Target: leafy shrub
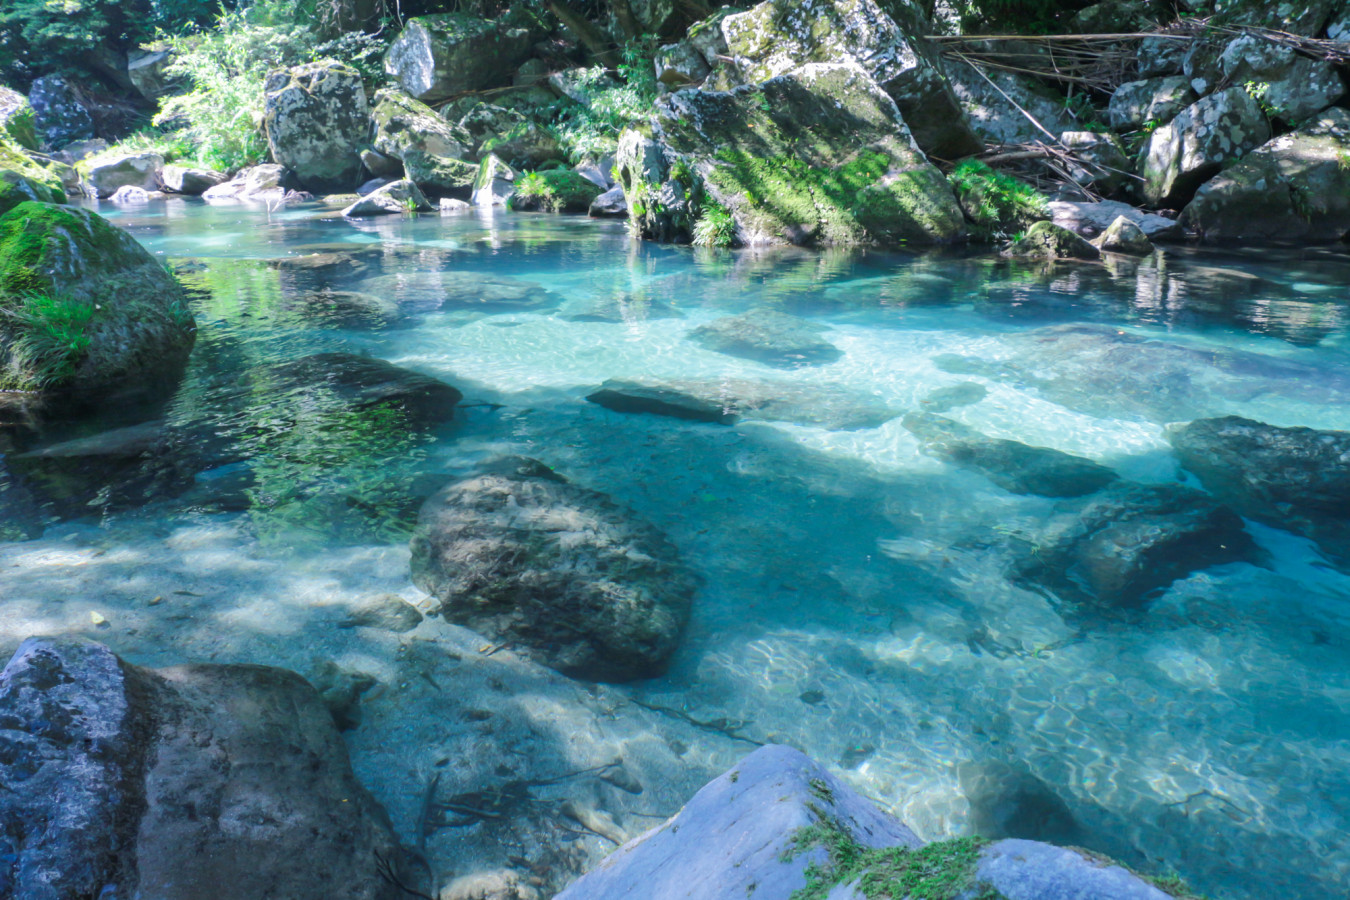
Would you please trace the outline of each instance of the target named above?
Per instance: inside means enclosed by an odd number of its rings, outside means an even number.
[[[516,181],[516,191],[511,200],[511,208],[525,210],[541,210],[551,212],[584,211],[600,192],[599,186],[573,171],[565,169],[553,169],[527,173]]]
[[[695,245],[707,247],[730,247],[736,242],[736,228],[734,220],[729,211],[716,202],[709,200],[703,204],[692,230],[692,241]]]
[[[652,55],[649,49],[638,43],[630,43],[623,51],[623,62],[618,68],[618,83],[614,81],[605,67],[599,66],[586,70],[580,82],[589,95],[587,104],[568,104],[562,107],[553,127],[568,155],[574,162],[602,156],[616,150],[618,137],[624,129],[649,118],[657,93]]]
[[[985,237],[1005,236],[1015,230],[1021,230],[1033,222],[1048,218],[1047,199],[1031,185],[1012,176],[996,171],[981,161],[970,159],[959,163],[949,177],[960,205],[966,216]]]

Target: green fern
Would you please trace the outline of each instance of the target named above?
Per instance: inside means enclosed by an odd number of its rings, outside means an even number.
[[[735,222],[730,212],[719,204],[710,201],[704,204],[692,228],[692,241],[695,245],[707,247],[728,247],[734,245],[736,238],[736,229]]]

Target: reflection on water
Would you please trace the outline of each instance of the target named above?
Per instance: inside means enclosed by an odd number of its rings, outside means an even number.
[[[1257,552],[1185,575],[1129,617],[1101,616],[1009,577],[1015,559],[1048,547],[1044,524],[1080,508],[989,473],[1017,442],[1087,458],[1131,482],[1188,483],[1163,431],[1168,422],[1235,414],[1281,426],[1350,429],[1346,291],[1350,259],[1320,250],[1300,258],[1171,250],[1152,259],[1038,266],[966,251],[911,255],[776,250],[721,252],[631,244],[620,224],[561,217],[463,214],[349,223],[310,207],[271,212],[176,201],[109,215],[176,267],[193,294],[200,335],[188,373],[174,397],[154,408],[110,410],[102,420],[11,431],[5,464],[42,503],[48,532],[40,540],[0,545],[12,602],[1,622],[7,647],[29,630],[86,629],[92,603],[120,630],[90,632],[146,662],[225,655],[302,668],[316,655],[387,667],[392,661],[304,618],[349,584],[410,593],[404,545],[421,498],[496,452],[528,454],[633,508],[662,528],[704,580],[683,645],[668,676],[622,689],[626,698],[678,713],[726,752],[782,740],[834,766],[929,838],[974,828],[1073,841],[1147,869],[1176,868],[1203,889],[1235,898],[1336,896],[1350,875],[1350,581],[1306,538],[1247,521]],[[357,768],[406,830],[413,800],[402,771],[418,771],[427,749],[409,735],[435,718],[428,687],[410,677],[399,702],[349,735]],[[608,379],[682,380],[722,396],[778,390],[773,416],[748,412],[732,426],[608,410],[583,399]],[[804,318],[841,356],[785,369],[714,351],[686,336],[717,318],[767,308]],[[139,593],[159,589],[148,571],[206,572],[216,609],[150,619]],[[951,419],[941,454],[906,428],[900,415],[924,411]],[[877,426],[831,430],[819,423],[852,420],[849,403],[898,414]],[[683,737],[662,777],[722,751]],[[451,417],[444,396],[417,374],[452,384],[464,397]],[[372,370],[377,359],[411,371]]]

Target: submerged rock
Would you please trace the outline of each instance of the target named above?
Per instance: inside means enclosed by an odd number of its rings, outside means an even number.
[[[321,353],[269,367],[268,376],[280,382],[284,389],[300,390],[310,394],[321,388],[349,410],[366,411],[378,408],[397,409],[419,422],[432,423],[448,419],[463,396],[458,390],[436,379],[379,359],[344,353]]]
[[[1051,787],[1021,766],[997,760],[961,763],[957,768],[961,788],[971,806],[971,828],[979,835],[993,839],[1004,838],[1070,843],[1082,839],[1082,832],[1067,804]]]
[[[1149,485],[1119,483],[1083,501],[1061,503],[1017,564],[1018,579],[1045,587],[1069,601],[1088,605],[1107,613],[1140,608],[1150,595],[1193,572],[1217,565],[1255,559],[1255,545],[1243,529],[1243,521],[1233,510],[1200,491],[1174,484]]]
[[[1169,900],[1169,895],[1102,857],[1033,841],[1012,839],[991,843],[978,838],[960,838],[924,845],[910,829],[885,813],[805,755],[786,746],[768,745],[746,756],[731,770],[702,788],[679,814],[617,850],[557,896],[556,900],[633,897],[661,900],[696,897],[706,900],[738,900],[759,896],[774,900],[807,894],[832,900],[863,900],[881,886],[897,886],[885,896],[1004,897],[1013,900]]]
[[[843,352],[818,334],[825,328],[808,320],[770,309],[757,309],[741,315],[721,318],[695,329],[689,333],[689,338],[713,351],[754,360],[777,367],[790,367],[834,362],[843,356]]]
[[[320,193],[349,190],[356,184],[361,166],[359,151],[368,139],[369,113],[361,75],[354,69],[341,63],[325,60],[270,73],[264,83],[265,101],[264,121],[271,155],[275,162],[294,172],[306,190]]]
[[[1117,476],[1111,469],[1089,460],[1049,448],[1031,446],[1015,441],[991,438],[950,419],[931,413],[918,413],[905,416],[902,425],[919,439],[924,452],[960,467],[976,471],[1004,489],[1016,494],[1031,494],[1049,497],[1076,497],[1096,492],[1116,480]]]
[[[987,397],[988,389],[982,384],[975,382],[964,382],[959,384],[937,389],[920,401],[920,405],[927,412],[942,414],[954,409],[978,403]]]
[[[781,421],[839,430],[875,427],[898,416],[899,412],[878,400],[837,386],[728,379],[700,381],[616,380],[605,381],[600,390],[586,396],[588,401],[618,412],[639,412],[720,424],[731,424],[741,418]]]
[[[81,402],[170,385],[185,362],[195,339],[195,327],[183,288],[135,239],[91,211],[26,201],[0,218],[0,293],[21,298],[22,315],[0,317],[0,389],[59,393],[67,403]],[[55,347],[44,336],[54,329],[62,336]]]
[[[608,295],[574,298],[563,303],[558,312],[559,318],[577,322],[600,322],[621,323],[670,318],[683,318],[683,313],[661,300],[637,296],[625,293],[617,293]]]
[[[35,539],[41,536],[44,530],[38,501],[21,481],[14,477],[7,467],[4,459],[0,457],[0,543]]]
[[[440,601],[440,612],[448,621],[468,627],[492,639],[517,645],[540,662],[570,676],[592,680],[623,681],[660,675],[676,648],[694,594],[694,579],[668,540],[653,527],[599,493],[567,483],[546,469],[538,475],[528,466],[514,465],[449,484],[424,504],[411,542],[413,582]]]
[[[439,282],[446,308],[458,308],[497,312],[526,311],[554,307],[563,301],[561,296],[548,290],[538,283],[509,277],[463,271],[441,273]]]
[[[404,892],[381,872],[404,870],[407,861],[382,809],[353,776],[345,747],[321,698],[301,677],[285,670],[249,665],[191,665],[153,671],[128,664],[104,646],[73,638],[33,638],[24,642],[0,675],[0,721],[4,722],[6,751],[0,762],[0,787],[8,798],[0,807],[0,883],[16,898],[151,897],[173,900],[218,896],[223,884],[236,896],[327,900],[339,896],[360,900],[397,900]],[[412,884],[418,880],[405,870],[401,878]]]
[[[356,606],[343,622],[344,627],[365,627],[382,629],[398,633],[405,633],[414,629],[423,621],[423,615],[416,607],[396,594],[383,594],[368,598]]]
[[[1203,419],[1169,427],[1166,434],[1185,468],[1195,474],[1210,493],[1249,517],[1314,539],[1341,562],[1350,563],[1350,432],[1321,430],[1303,427],[1282,428],[1235,416]]]

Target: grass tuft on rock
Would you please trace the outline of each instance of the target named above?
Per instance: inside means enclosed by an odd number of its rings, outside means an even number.
[[[958,164],[949,177],[962,210],[981,236],[990,239],[1008,236],[1026,229],[1034,222],[1050,218],[1047,199],[1031,185],[1014,177],[995,170],[979,160],[969,159]]]
[[[539,210],[556,213],[585,211],[601,191],[597,185],[572,170],[554,170],[527,173],[516,182],[516,192],[511,201],[512,208],[518,210]]]
[[[5,322],[16,367],[27,374],[22,384],[10,385],[6,376],[0,372],[0,388],[35,386],[40,389],[61,384],[72,377],[90,347],[89,325],[95,314],[94,305],[74,299],[35,291],[17,295],[11,295],[0,301],[0,316]]]

